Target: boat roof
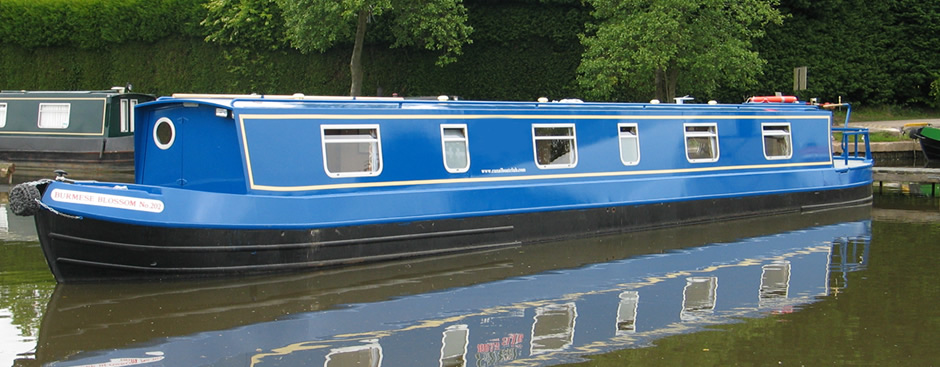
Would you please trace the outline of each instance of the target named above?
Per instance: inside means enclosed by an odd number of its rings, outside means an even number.
[[[103,95],[109,96],[118,95],[147,95],[143,93],[136,93],[128,91],[121,87],[115,87],[115,88],[104,90],[92,90],[70,91],[38,91],[16,90],[4,90],[0,91],[0,95],[4,97],[77,97],[88,96],[99,97]]]
[[[660,103],[656,100],[645,103],[606,102],[586,102],[576,99],[564,99],[556,101],[549,101],[543,98],[538,101],[483,101],[457,100],[444,96],[433,99],[424,98],[414,99],[395,97],[308,96],[301,94],[288,95],[228,94],[175,94],[168,97],[161,97],[154,101],[139,105],[138,107],[158,105],[186,103],[195,103],[233,110],[244,108],[296,109],[315,108],[339,108],[444,110],[485,109],[506,110],[510,109],[549,110],[570,109],[585,110],[649,110],[653,111],[691,109],[699,109],[717,112],[785,110],[790,111],[818,111],[820,107],[802,102],[796,103],[755,103],[721,104],[711,101],[707,103]]]

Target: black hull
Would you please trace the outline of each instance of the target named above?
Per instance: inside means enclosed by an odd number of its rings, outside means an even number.
[[[67,160],[55,161],[36,161],[22,160],[22,158],[8,160],[0,159],[0,161],[9,161],[15,163],[15,172],[13,176],[13,184],[54,177],[56,170],[63,170],[67,172],[69,178],[79,180],[92,180],[129,183],[134,182],[134,166],[133,159],[126,160],[117,160],[94,162],[71,162]]]
[[[921,137],[919,140],[922,150],[928,163],[932,163],[940,162],[940,142],[926,137]]]
[[[66,170],[71,178],[83,180],[104,180],[120,182],[132,182],[134,178],[134,163],[133,136],[109,138],[94,137],[90,138],[69,138],[42,136],[0,136],[0,161],[15,163],[14,183],[23,182],[52,177],[55,170]]]
[[[872,189],[870,184],[846,189],[678,202],[565,211],[542,212],[443,220],[299,230],[253,230],[149,227],[121,224],[88,219],[73,219],[42,209],[36,216],[38,235],[50,267],[58,282],[84,282],[101,280],[190,278],[297,271],[346,265],[487,249],[552,240],[658,228],[731,219],[826,209],[871,202]]]
[[[106,137],[81,137],[35,136],[6,136],[0,135],[0,159],[13,161],[93,163],[114,162],[133,162],[134,156],[134,136]]]
[[[940,141],[931,138],[922,134],[923,127],[910,131],[910,137],[917,139],[919,142],[926,161],[925,166],[930,166],[936,164],[940,164]]]

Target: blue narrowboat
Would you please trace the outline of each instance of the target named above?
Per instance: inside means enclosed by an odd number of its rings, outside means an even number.
[[[693,104],[548,102],[498,102],[283,96],[177,95],[138,105],[136,111],[135,180],[133,184],[78,181],[64,177],[21,184],[11,191],[11,208],[17,214],[34,215],[42,247],[51,270],[59,282],[149,278],[160,279],[290,271],[484,249],[562,238],[631,231],[735,218],[870,204],[873,163],[870,156],[832,156],[832,112],[804,103]],[[843,128],[843,144],[868,132]]]

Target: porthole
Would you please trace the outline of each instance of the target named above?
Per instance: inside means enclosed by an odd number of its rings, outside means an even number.
[[[153,138],[157,147],[163,150],[169,149],[173,144],[175,140],[175,126],[169,118],[163,117],[158,120],[154,126],[153,133]]]

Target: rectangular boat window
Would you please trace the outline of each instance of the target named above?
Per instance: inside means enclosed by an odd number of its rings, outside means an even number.
[[[135,120],[135,112],[134,112],[137,104],[139,103],[137,99],[131,99],[130,102],[129,118],[130,124],[130,132],[134,132],[136,123]]]
[[[577,153],[575,135],[575,128],[573,124],[562,124],[560,125],[533,125],[533,135],[535,151],[535,158],[537,167],[545,169],[548,168],[570,168],[576,166],[577,162]]]
[[[382,171],[381,149],[378,125],[347,125],[345,126],[323,126],[322,131],[324,167],[328,176],[334,177],[376,176]]]
[[[45,129],[65,129],[69,127],[70,111],[70,103],[40,103],[39,110],[38,127]]]
[[[4,128],[6,124],[7,108],[7,104],[5,103],[0,103],[0,128]]]
[[[130,132],[129,125],[129,101],[121,98],[120,103],[120,132]]]
[[[778,124],[762,124],[762,131],[764,152],[765,158],[769,160],[776,159],[788,159],[792,157],[792,142],[791,138],[790,125],[786,123]]]
[[[719,148],[718,141],[717,124],[711,123],[709,124],[684,124],[685,133],[685,145],[688,161],[693,163],[704,162],[713,162],[718,160],[719,156]]]
[[[639,150],[638,129],[636,124],[622,124],[618,124],[619,130],[620,152],[621,160],[624,165],[636,165],[639,161]]]
[[[453,173],[460,173],[468,171],[469,167],[469,154],[467,133],[467,129],[466,125],[442,125],[441,130],[444,165],[447,171]]]

